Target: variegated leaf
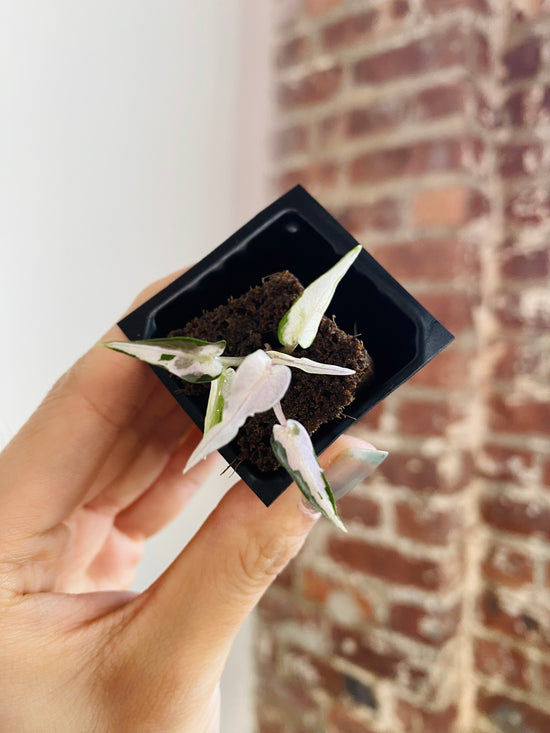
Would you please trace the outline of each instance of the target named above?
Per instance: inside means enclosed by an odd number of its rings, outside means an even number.
[[[213,426],[205,435],[191,456],[184,470],[188,470],[211,453],[229,443],[234,438],[248,417],[271,409],[285,395],[291,380],[291,372],[288,367],[274,364],[264,351],[258,350],[246,357],[235,373],[224,408],[221,422]]]
[[[354,370],[340,366],[322,363],[303,357],[294,357],[293,355],[275,351],[267,351],[268,356],[272,359],[275,364],[283,364],[290,367],[294,367],[311,374],[329,375],[344,376],[354,374]]]
[[[312,505],[316,508],[336,526],[343,531],[347,531],[338,515],[335,502],[328,482],[315,454],[311,439],[303,425],[296,420],[288,419],[284,425],[277,424],[273,426],[271,445],[276,458],[286,470]]]
[[[109,348],[139,359],[153,365],[161,367],[178,377],[190,382],[206,382],[215,379],[222,373],[223,365],[219,359],[225,348],[227,342],[221,341],[212,343],[198,339],[185,337],[166,338],[132,341],[113,341],[102,344]]]
[[[337,286],[362,249],[359,244],[339,260],[335,265],[309,285],[297,299],[281,320],[278,327],[278,339],[283,346],[294,347],[298,344],[304,348],[309,347],[315,338],[322,318],[334,295]]]

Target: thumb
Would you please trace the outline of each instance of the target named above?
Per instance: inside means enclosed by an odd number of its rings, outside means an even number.
[[[190,543],[172,565],[150,589],[150,596],[141,607],[140,615],[144,634],[155,641],[156,653],[163,654],[166,662],[181,668],[182,664],[192,667],[192,659],[199,660],[201,671],[209,670],[217,678],[221,673],[226,656],[237,631],[275,577],[298,552],[319,516],[302,496],[294,483],[268,508],[240,481],[226,495]],[[338,485],[334,487],[341,495],[346,484],[351,487],[371,473],[384,455],[365,442],[349,436],[341,436],[320,458],[329,480],[335,475]],[[166,646],[161,653],[159,642]]]

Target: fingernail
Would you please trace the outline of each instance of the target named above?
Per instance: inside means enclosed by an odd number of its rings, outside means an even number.
[[[302,511],[313,519],[317,519],[321,517],[321,511],[320,513],[300,491],[299,505],[301,510]]]
[[[338,455],[326,470],[325,474],[330,485],[335,499],[339,499],[351,490],[371,474],[387,458],[388,452],[374,449],[365,449],[349,448]]]

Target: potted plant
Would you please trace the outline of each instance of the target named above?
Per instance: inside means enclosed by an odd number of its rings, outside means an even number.
[[[268,506],[295,479],[311,501],[339,526],[335,503],[315,457],[346,428],[420,368],[453,339],[451,335],[364,250],[311,196],[298,186],[271,205],[171,285],[130,314],[119,324],[128,338],[141,344],[117,344],[113,347],[146,359],[182,406],[205,434],[191,462],[217,449]],[[342,380],[355,380],[352,399],[343,418],[340,404],[335,418],[321,424],[310,437],[300,422],[286,416],[280,404],[293,380],[291,372],[299,372],[302,380],[322,378],[324,385]],[[266,471],[243,455],[236,433],[255,413],[272,414],[271,447],[278,461]],[[310,359],[308,352],[333,322],[338,333],[324,340],[325,347],[341,338],[335,357],[353,341],[361,345],[359,333],[369,353],[350,368],[324,358]],[[226,350],[223,328],[232,333],[231,315],[242,318],[259,315],[259,320],[232,342],[233,350]],[[308,285],[304,291],[300,284],[281,312],[280,298],[292,279]],[[306,412],[315,412],[318,393],[308,399]],[[250,293],[263,295],[263,310],[257,308]],[[182,377],[196,386],[182,387]],[[322,316],[329,305],[332,319]],[[211,387],[199,386],[206,380]],[[210,330],[217,317],[216,329]],[[351,377],[359,371],[361,378]]]

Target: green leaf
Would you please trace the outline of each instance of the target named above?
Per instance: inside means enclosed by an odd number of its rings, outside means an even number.
[[[231,383],[236,372],[231,368],[223,370],[218,379],[213,380],[210,384],[209,398],[205,417],[204,430],[205,435],[213,426],[222,421],[223,410],[225,402],[229,394]]]
[[[311,374],[343,376],[355,374],[355,370],[335,365],[321,363],[304,357],[295,357],[291,355],[276,351],[266,351],[267,355],[272,359],[275,364],[283,364],[290,367],[294,367]]]
[[[271,409],[285,395],[291,380],[291,371],[287,366],[275,365],[263,350],[257,350],[246,357],[236,371],[224,406],[221,422],[214,425],[204,436],[189,459],[184,472],[191,468],[214,451],[226,445],[233,440],[248,417]]]
[[[347,531],[338,515],[335,501],[329,484],[315,454],[311,439],[303,425],[296,420],[288,419],[285,425],[275,424],[272,432],[271,443],[273,451],[278,461],[287,471],[309,502],[337,527],[343,531]]]
[[[308,348],[315,338],[322,318],[332,299],[339,283],[363,248],[359,245],[347,253],[330,269],[309,285],[297,299],[281,320],[278,327],[278,339],[283,346],[294,347],[298,344],[304,348]]]
[[[214,380],[222,373],[223,365],[219,359],[226,346],[226,341],[209,342],[198,339],[186,337],[173,337],[156,339],[129,341],[115,341],[103,343],[106,347],[139,359],[153,365],[161,367],[178,377],[190,382],[206,382]]]

